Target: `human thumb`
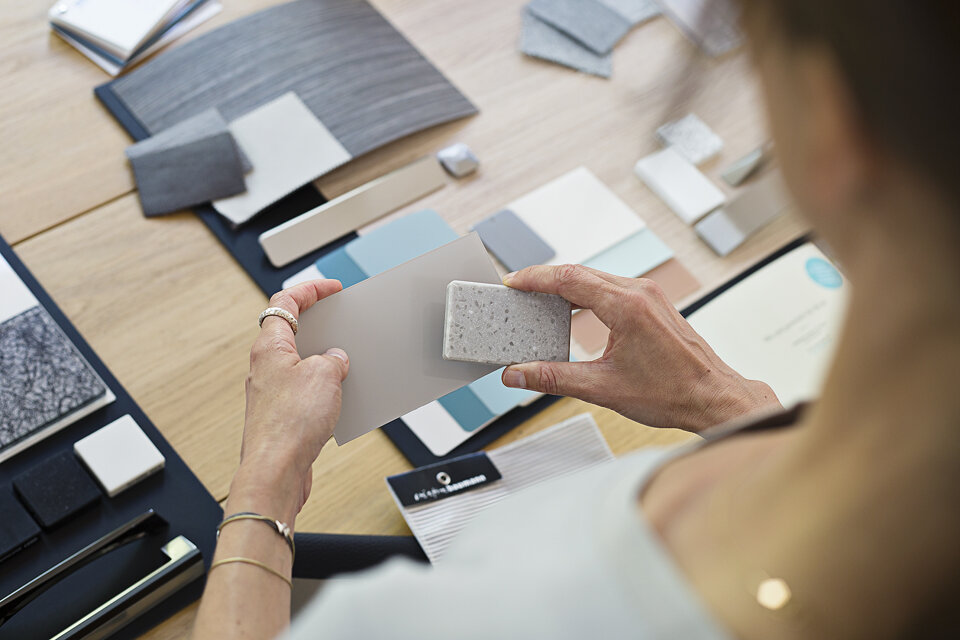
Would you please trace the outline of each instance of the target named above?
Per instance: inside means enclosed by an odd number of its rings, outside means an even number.
[[[582,397],[587,389],[591,387],[589,369],[584,368],[591,363],[569,362],[531,362],[507,367],[502,376],[502,382],[506,387],[522,388],[551,395],[558,395]]]
[[[341,382],[346,378],[349,370],[349,357],[344,350],[337,348],[332,348],[323,353],[323,357],[328,360],[334,363],[339,369]]]

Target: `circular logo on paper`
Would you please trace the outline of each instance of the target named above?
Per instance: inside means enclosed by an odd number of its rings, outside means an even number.
[[[814,282],[828,289],[835,289],[840,287],[843,283],[843,278],[837,269],[827,261],[821,258],[809,258],[805,265],[808,274]]]

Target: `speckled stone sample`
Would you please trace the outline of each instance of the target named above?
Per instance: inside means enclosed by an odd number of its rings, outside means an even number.
[[[534,361],[565,361],[569,360],[571,304],[559,296],[535,292],[523,292],[501,285],[454,281],[447,286],[446,310],[443,352],[443,359],[503,365]]]
[[[666,124],[657,129],[657,136],[665,146],[671,146],[679,153],[692,163],[698,165],[703,163],[719,154],[723,148],[723,141],[710,127],[694,114],[691,113],[680,119]]]

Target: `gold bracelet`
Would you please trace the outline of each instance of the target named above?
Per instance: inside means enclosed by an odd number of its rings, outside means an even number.
[[[215,568],[222,565],[233,563],[240,563],[252,565],[260,568],[278,577],[288,584],[291,589],[293,588],[292,580],[280,572],[266,564],[256,560],[244,557],[229,557],[217,561],[212,564],[210,568],[210,573]]]
[[[269,525],[271,529],[278,533],[284,540],[287,545],[290,549],[295,560],[295,546],[293,536],[289,526],[278,520],[252,512],[240,512],[227,517],[218,525],[216,536],[218,540],[224,526],[232,522],[243,520],[252,520],[264,522]]]

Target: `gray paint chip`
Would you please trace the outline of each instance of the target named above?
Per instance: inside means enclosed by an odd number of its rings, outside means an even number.
[[[572,38],[539,19],[528,11],[524,11],[520,50],[528,56],[552,62],[599,77],[609,78],[612,73],[612,54],[598,55]]]

